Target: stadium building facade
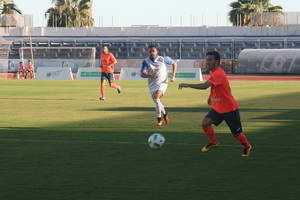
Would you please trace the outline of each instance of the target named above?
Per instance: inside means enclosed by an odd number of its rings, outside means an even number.
[[[111,52],[115,54],[119,61],[117,68],[117,72],[123,67],[140,67],[142,59],[148,55],[148,51],[147,47],[151,44],[157,45],[162,55],[166,55],[179,60],[179,67],[201,67],[205,71],[204,59],[207,51],[215,50],[220,52],[224,61],[223,64],[227,72],[232,73],[242,73],[238,68],[237,62],[240,52],[245,49],[300,49],[300,26],[262,27],[171,27],[149,26],[135,26],[131,27],[109,27],[87,28],[58,28],[32,27],[0,28],[0,33],[2,36],[0,40],[0,68],[1,72],[16,72],[18,68],[18,64],[19,60],[33,59],[36,67],[51,66],[62,66],[66,65],[72,68],[73,72],[77,72],[79,67],[88,67],[99,66],[98,58],[101,52],[101,46],[104,44],[110,44]],[[27,48],[27,52],[23,50]]]

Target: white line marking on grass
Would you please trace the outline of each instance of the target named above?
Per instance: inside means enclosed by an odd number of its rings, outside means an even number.
[[[0,138],[0,142],[22,142],[45,143],[49,142],[50,143],[69,143],[74,144],[87,143],[98,144],[127,145],[147,145],[147,143],[139,142],[118,141],[110,141],[90,140],[56,140],[50,139],[52,140],[44,139],[24,139],[6,138],[2,138],[1,140]],[[286,149],[297,149],[300,147],[295,146],[265,145],[262,144],[258,145],[253,145],[255,149],[256,148],[267,148]],[[196,144],[197,143],[174,143],[172,142],[168,143],[167,141],[166,145],[189,146],[202,146],[207,144],[200,143]],[[224,147],[241,148],[241,145],[225,144],[220,144],[220,147]]]

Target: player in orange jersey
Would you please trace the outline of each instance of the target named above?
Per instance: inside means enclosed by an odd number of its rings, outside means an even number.
[[[26,71],[22,61],[20,61],[19,64],[18,75],[18,79],[24,79],[26,75]]]
[[[31,60],[28,60],[28,62],[26,72],[26,79],[30,78],[31,79],[35,78],[34,77],[34,67]]]
[[[101,78],[100,95],[101,93],[100,101],[104,101],[105,99],[105,92],[106,88],[105,87],[106,81],[108,81],[111,88],[113,88],[117,90],[120,95],[121,91],[121,87],[113,82],[115,81],[114,77],[114,70],[115,66],[117,63],[117,61],[113,54],[109,52],[109,48],[108,45],[104,45],[103,48],[103,52],[100,56],[101,68]]]
[[[246,136],[243,132],[240,118],[239,107],[236,101],[232,95],[230,86],[226,75],[224,71],[220,66],[220,55],[217,51],[207,52],[207,58],[206,62],[210,73],[210,78],[205,83],[199,84],[187,84],[183,83],[179,85],[179,89],[186,88],[191,88],[195,89],[204,90],[210,88],[211,90],[210,95],[208,99],[208,104],[211,105],[211,109],[204,118],[202,122],[202,128],[205,134],[209,138],[209,143],[200,150],[203,152],[207,152],[216,147],[220,145],[219,144],[212,126],[213,125],[219,126],[224,120],[229,127],[234,137],[240,142],[243,147],[243,152],[241,156],[246,157],[250,155],[252,148]]]

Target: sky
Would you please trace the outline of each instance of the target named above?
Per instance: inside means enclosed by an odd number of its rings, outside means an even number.
[[[97,26],[122,26],[141,25],[180,26],[178,25],[188,26],[192,25],[197,26],[207,25],[208,26],[223,26],[230,25],[227,17],[229,10],[229,3],[235,0],[180,0],[182,1],[174,0],[153,0],[149,1],[139,0],[116,0],[112,1],[106,0],[94,0],[93,5],[95,24]],[[44,15],[45,11],[52,6],[51,4],[52,0],[14,0],[18,7],[22,10],[23,14],[31,14],[34,18],[34,26],[45,26],[46,22]],[[281,5],[284,9],[285,12],[300,11],[300,5],[299,0],[272,0],[273,5]]]

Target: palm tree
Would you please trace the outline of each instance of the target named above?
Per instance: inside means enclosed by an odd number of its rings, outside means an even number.
[[[281,13],[283,9],[282,8],[281,6],[275,6],[271,4],[270,0],[237,0],[237,1],[230,3],[231,10],[229,13],[229,19],[235,27],[236,26],[238,25],[243,26],[248,26],[251,20],[251,16],[254,14],[258,14],[262,15],[262,13],[271,12],[277,13]]]
[[[94,20],[92,16],[92,0],[51,0],[54,5],[53,7],[48,9],[45,13],[48,18],[47,26],[52,27],[50,26],[59,27],[79,27],[88,26],[90,27],[94,25]]]
[[[19,13],[17,14],[22,14],[22,12],[21,11],[13,1],[14,0],[1,0],[0,3],[0,8],[1,14],[14,14]]]
[[[282,12],[283,8],[280,6],[274,6],[271,2],[271,0],[252,0],[253,4],[256,6],[258,11],[263,12]]]
[[[55,8],[49,8],[46,12],[46,18],[48,15],[47,26],[50,27],[67,27],[67,20],[63,20],[62,15],[62,13],[59,13],[59,10]]]
[[[247,25],[249,21],[249,14],[253,12],[255,12],[256,7],[251,3],[251,0],[238,0],[238,1],[230,3],[231,10],[229,13],[229,19],[233,24],[235,26],[239,25],[242,26]]]

